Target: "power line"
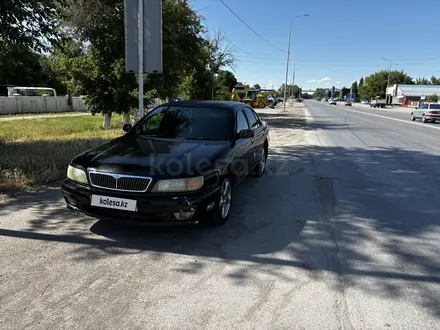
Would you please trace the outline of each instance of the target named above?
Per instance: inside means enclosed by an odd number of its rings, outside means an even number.
[[[251,27],[239,16],[223,1],[225,0],[220,0],[221,3],[235,16],[247,27],[256,35],[264,41],[276,49],[283,52],[287,52],[286,51],[276,46],[269,41],[263,37]]]
[[[253,58],[261,60],[264,60],[264,58],[261,58],[256,56],[251,53],[244,50],[236,45],[230,41],[230,39],[225,36],[222,37],[229,43],[229,44],[237,49],[241,52],[250,56]],[[205,22],[204,23],[208,29],[215,30],[215,29],[211,27]]]

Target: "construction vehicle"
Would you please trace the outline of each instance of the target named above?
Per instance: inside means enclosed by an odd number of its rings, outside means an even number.
[[[240,85],[236,85],[232,90],[232,95],[231,100],[237,102],[243,102],[244,97],[246,96],[246,91],[245,86]]]
[[[266,90],[248,89],[246,93],[241,102],[245,103],[254,108],[262,108],[269,107],[274,108],[277,102],[276,91],[272,90]]]

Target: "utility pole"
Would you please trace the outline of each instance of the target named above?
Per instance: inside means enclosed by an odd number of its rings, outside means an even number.
[[[388,59],[382,58],[382,60],[389,61],[390,65],[389,66],[389,70],[387,83],[386,96],[386,104],[388,104],[388,90],[390,82],[390,77],[392,65],[392,61]]]
[[[291,36],[292,20],[290,23],[289,33],[288,46],[288,51],[286,67],[286,72],[285,81],[284,92],[283,107],[283,111],[286,111],[287,95],[288,74],[290,57],[290,50]]]
[[[294,60],[293,70],[292,79],[292,87],[291,96],[292,100],[294,98],[294,94],[293,90],[295,82],[295,66],[296,60]]]
[[[292,91],[291,96],[292,100],[294,98],[294,94],[293,90],[295,83],[296,66],[296,61],[302,58],[300,57],[298,58],[296,58],[293,63],[293,67],[292,80]]]

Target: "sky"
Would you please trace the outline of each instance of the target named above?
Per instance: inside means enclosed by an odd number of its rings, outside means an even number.
[[[210,35],[214,35],[219,29],[226,37],[225,44],[233,47],[236,62],[233,70],[238,80],[252,85],[257,83],[266,88],[278,88],[285,80],[290,20],[294,17],[305,14],[311,15],[292,20],[291,57],[288,83],[292,82],[292,63],[296,58],[295,83],[306,89],[324,88],[350,86],[352,82],[380,70],[389,70],[390,62],[381,58],[391,60],[393,70],[403,70],[414,78],[436,75],[440,76],[440,36],[438,27],[440,8],[440,0],[333,0],[223,0],[241,19],[263,38],[261,38],[243,23],[219,0],[190,0],[191,5],[203,18]]]

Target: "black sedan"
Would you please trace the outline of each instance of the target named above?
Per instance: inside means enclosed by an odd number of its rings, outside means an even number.
[[[129,123],[123,127],[126,134],[95,149],[84,152],[73,159],[67,170],[67,177],[62,183],[62,191],[68,208],[73,211],[101,219],[134,221],[152,225],[193,224],[205,219],[213,224],[220,225],[226,222],[229,217],[232,204],[234,188],[251,172],[258,177],[265,173],[269,142],[269,129],[267,123],[259,118],[252,108],[243,103],[224,101],[187,101],[169,103],[158,106],[145,116],[133,127]]]

